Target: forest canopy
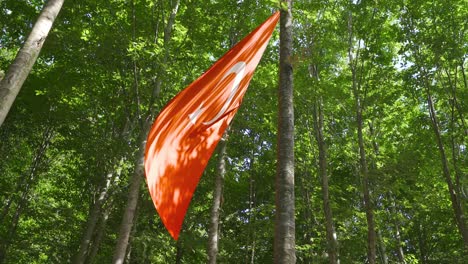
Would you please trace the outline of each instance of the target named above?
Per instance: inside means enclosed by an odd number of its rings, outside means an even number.
[[[176,0],[65,0],[44,42],[40,53],[0,129],[0,263],[109,263],[120,250],[126,263],[204,263],[214,258],[219,263],[273,263],[275,248],[275,194],[279,187],[275,178],[278,162],[278,110],[280,59],[280,31],[278,26],[258,66],[239,110],[205,170],[190,205],[178,241],[173,240],[159,218],[147,189],[141,163],[148,127],[167,102],[209,68],[213,63],[278,9],[287,10],[287,5],[272,1],[237,0],[184,1]],[[294,82],[294,181],[295,259],[299,263],[464,263],[468,255],[468,149],[468,0],[406,0],[384,1],[358,0],[295,0],[291,9],[292,52],[286,63],[292,70]],[[3,84],[18,52],[24,45],[46,3],[54,0],[1,0],[0,5],[0,78]],[[122,228],[127,222],[128,244],[122,245]],[[129,219],[124,219],[129,202],[135,204]],[[216,232],[209,231],[216,220]]]

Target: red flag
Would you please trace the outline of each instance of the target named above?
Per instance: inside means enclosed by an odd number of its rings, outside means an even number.
[[[241,103],[243,96],[246,91],[255,69],[260,60],[279,18],[278,11],[236,45],[215,63],[211,68],[172,99],[158,115],[148,135],[145,154],[145,169],[148,187],[154,204],[164,224],[173,238],[177,240],[188,207],[194,191],[205,168],[217,144]]]

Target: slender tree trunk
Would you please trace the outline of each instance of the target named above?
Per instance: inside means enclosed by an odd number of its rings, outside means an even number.
[[[249,247],[245,259],[245,263],[252,263],[253,260],[254,262],[255,256],[255,232],[253,224],[253,211],[252,213],[253,205],[252,207],[253,199],[253,185],[252,176],[250,173],[249,190],[249,206],[248,221],[249,227],[248,225],[249,242],[250,250]]]
[[[255,214],[253,210],[255,208],[256,204],[255,182],[254,175],[255,153],[256,150],[252,149],[251,156],[249,179],[249,209],[248,220],[249,226],[248,226],[250,250],[246,255],[246,259],[245,263],[251,263],[251,264],[255,263],[256,245],[256,232],[254,223],[256,218]],[[262,141],[260,138],[257,140],[254,139],[254,144],[255,146],[257,141],[260,146]]]
[[[404,252],[402,247],[402,243],[400,231],[400,226],[398,222],[398,220],[395,224],[395,231],[397,246],[397,255],[399,262],[404,264],[406,263],[405,261]]]
[[[427,264],[428,262],[428,258],[425,239],[426,234],[425,233],[424,227],[423,225],[419,223],[418,229],[418,244],[419,248],[420,258],[422,264]]]
[[[352,52],[353,44],[353,18],[350,12],[348,19],[348,31],[349,35],[348,52],[350,68],[352,73],[352,89],[355,99],[356,117],[360,162],[360,172],[362,179],[363,197],[363,201],[366,214],[366,219],[368,228],[367,241],[368,239],[367,256],[369,264],[374,264],[376,260],[376,237],[374,217],[373,207],[372,205],[369,184],[369,175],[364,142],[363,135],[363,117],[362,113],[363,109],[360,83],[358,83],[357,74],[357,65],[359,53],[357,53],[356,58],[353,58]]]
[[[37,150],[30,166],[26,173],[18,180],[15,189],[14,193],[20,193],[29,192],[30,183],[33,182],[36,176],[36,171],[39,167],[43,161],[43,158],[53,136],[53,129],[49,126],[47,126],[44,131],[42,135],[42,140]],[[0,221],[6,221],[6,218],[9,213],[10,208],[14,201],[14,196],[10,196],[7,200],[0,217]]]
[[[330,204],[329,193],[328,174],[327,167],[327,155],[326,144],[324,139],[323,130],[323,117],[322,102],[320,97],[316,102],[314,106],[314,115],[313,113],[316,135],[316,140],[318,145],[319,155],[319,174],[321,179],[322,187],[323,210],[324,210],[326,230],[327,244],[327,249],[329,261],[330,264],[334,264],[338,263],[338,259],[336,235],[334,228],[333,218],[332,211]]]
[[[401,263],[406,264],[405,259],[403,247],[404,243],[402,240],[401,236],[399,215],[400,213],[396,205],[395,198],[391,192],[390,192],[389,196],[391,200],[390,213],[393,217],[394,220],[393,220],[395,228],[395,236],[396,244],[397,248],[396,253],[398,259],[398,263]]]
[[[380,251],[381,261],[382,264],[388,264],[388,256],[386,252],[386,248],[385,243],[383,240],[383,238],[380,231],[376,231],[377,235],[379,244]]]
[[[312,207],[312,194],[317,192],[315,189],[316,186],[313,184],[306,184],[307,180],[303,181],[302,177],[298,177],[299,183],[299,187],[301,191],[303,198],[306,203],[304,207],[304,213],[306,231],[304,235],[305,240],[308,243],[313,243],[314,237],[314,227],[319,224],[314,214],[314,210]],[[309,145],[309,150],[311,154],[311,159],[315,161],[317,158],[317,154],[312,144],[313,144],[316,134],[314,134],[315,130],[315,124],[312,124],[312,128],[309,123],[309,119],[305,119],[305,124],[309,140],[311,142]],[[313,263],[316,261],[313,257],[317,255],[314,248],[310,246],[309,251],[309,255],[304,257],[304,263]],[[304,161],[302,166],[306,167],[308,166]],[[314,118],[313,113],[309,115]],[[310,179],[313,181],[314,179]]]
[[[15,99],[34,64],[39,54],[45,40],[51,28],[53,23],[59,12],[63,4],[64,0],[49,0],[45,5],[23,46],[19,51],[15,59],[9,68],[4,77],[0,82],[0,126],[2,125]]]
[[[120,228],[118,241],[114,252],[113,263],[117,263],[120,264],[124,262],[125,254],[128,244],[135,216],[141,182],[144,174],[144,154],[146,143],[146,137],[149,131],[154,109],[151,101],[150,106],[147,114],[145,118],[140,120],[142,124],[141,134],[140,134],[139,139],[141,143],[139,152],[137,158],[135,169],[131,181],[128,200]],[[176,15],[178,11],[180,0],[175,0],[172,10],[167,22],[164,33],[164,47],[166,50],[163,60],[164,64],[168,58],[168,48],[172,33],[172,29],[175,22]],[[157,97],[158,97],[160,93],[162,82],[160,77],[156,82],[155,86],[153,90],[152,100]]]
[[[7,252],[11,242],[16,233],[16,232],[22,212],[25,210],[28,204],[28,197],[30,196],[30,192],[34,185],[37,177],[39,168],[43,165],[46,152],[49,146],[53,136],[54,132],[51,127],[47,126],[44,131],[42,137],[42,141],[37,149],[30,166],[27,175],[25,175],[23,179],[20,179],[21,183],[17,186],[19,186],[18,190],[22,189],[21,190],[21,194],[18,201],[16,201],[17,206],[12,218],[11,221],[7,222],[7,215],[9,211],[11,203],[8,205],[8,209],[5,213],[2,223],[6,226],[10,226],[5,232],[5,237],[2,237],[0,241],[0,263],[3,263],[5,261]]]
[[[281,263],[296,263],[295,244],[295,217],[294,172],[294,119],[293,96],[293,70],[291,62],[292,50],[292,0],[285,0],[281,2],[287,5],[286,10],[281,10],[280,23],[280,45],[279,90],[279,109],[277,159],[276,192],[276,213],[275,228],[274,251],[274,262],[278,264]]]
[[[226,161],[225,161],[227,153],[227,143],[228,131],[227,129],[218,145],[218,162],[216,172],[215,187],[213,197],[213,204],[211,212],[210,220],[210,224],[208,236],[208,263],[212,264],[216,263],[218,253],[220,216],[224,179],[226,172]]]
[[[96,225],[102,212],[102,207],[104,203],[107,198],[108,191],[113,177],[113,173],[108,173],[103,187],[102,187],[97,200],[95,201],[89,214],[87,223],[86,228],[80,243],[79,249],[74,259],[73,264],[81,264],[85,262],[88,252],[92,237],[94,233]]]
[[[254,264],[255,262],[256,243],[256,239],[254,235],[252,242],[250,256],[250,264]]]
[[[93,261],[97,255],[99,248],[103,238],[106,224],[109,216],[110,210],[108,207],[107,209],[105,209],[101,218],[97,226],[97,232],[93,241],[91,250],[87,258],[86,263],[93,263]]]
[[[221,140],[218,144],[218,161],[216,171],[216,175],[214,192],[213,197],[213,203],[210,218],[210,224],[208,236],[208,246],[207,250],[208,254],[208,263],[215,264],[217,261],[220,228],[220,214],[222,202],[222,196],[225,174],[226,176],[226,166],[227,144],[227,140],[229,136],[229,127],[227,128]],[[237,41],[235,36],[230,36],[230,46],[231,48],[235,45]]]
[[[445,72],[449,89],[448,96],[449,94],[450,98],[449,102],[451,106],[452,110],[452,120],[454,120],[455,111],[458,115],[458,119],[461,129],[462,127],[463,132],[463,136],[468,136],[468,128],[465,121],[464,113],[458,99],[456,91],[457,89],[457,70],[455,70],[455,76],[453,80],[448,70],[446,69],[445,68]],[[440,72],[439,75],[443,75]]]
[[[179,239],[176,243],[176,256],[175,263],[177,264],[181,264],[182,262],[183,252],[183,248],[181,240]]]
[[[446,156],[445,151],[440,132],[439,125],[431,94],[429,88],[428,84],[426,84],[427,96],[427,101],[432,124],[433,129],[440,155],[443,173],[447,184],[452,206],[455,216],[456,224],[464,242],[465,248],[468,248],[468,229],[466,225],[466,220],[464,215],[455,190],[450,173],[448,162]]]
[[[376,259],[376,235],[375,228],[374,215],[373,208],[370,195],[369,180],[369,175],[367,162],[364,144],[363,133],[362,106],[361,101],[358,94],[356,97],[356,108],[358,140],[360,159],[360,172],[362,177],[363,185],[363,198],[364,206],[366,213],[366,217],[368,229],[368,249],[367,254],[369,263],[374,264]]]
[[[304,230],[305,230],[303,234],[304,240],[307,244],[313,243],[314,237],[313,231],[314,229],[314,222],[316,222],[313,214],[314,210],[311,206],[312,202],[311,193],[314,193],[314,189],[310,190],[309,188],[311,180],[305,177],[300,174],[301,176],[297,177],[298,182],[297,183],[301,195],[304,202],[303,211],[304,216],[303,219],[305,219]],[[308,252],[303,255],[302,261],[305,263],[314,263],[313,256],[316,255],[314,247],[309,247]],[[313,136],[308,135],[312,143],[313,141]],[[304,163],[303,167],[309,166]],[[307,119],[306,122],[307,125]]]
[[[130,180],[130,186],[129,191],[128,198],[122,221],[120,228],[118,239],[115,249],[112,263],[116,264],[120,264],[124,263],[131,231],[132,229],[139,196],[140,189],[142,180],[144,176],[144,155],[146,143],[146,136],[148,132],[150,127],[147,121],[141,133],[139,138],[141,143],[137,156],[135,168],[132,176]]]

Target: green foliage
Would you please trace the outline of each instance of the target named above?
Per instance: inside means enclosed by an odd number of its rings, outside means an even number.
[[[363,99],[364,139],[368,160],[376,224],[390,264],[399,262],[398,250],[402,249],[406,263],[463,263],[463,242],[457,229],[427,105],[427,88],[433,97],[451,176],[464,209],[468,211],[468,158],[466,144],[468,101],[467,71],[468,37],[466,22],[468,7],[466,0],[441,1],[293,1],[294,53],[291,60],[294,71],[296,159],[296,250],[299,263],[327,263],[327,241],[318,168],[318,152],[312,108],[322,99],[324,118],[324,135],[328,153],[329,188],[341,263],[366,263],[367,229],[359,170],[355,109],[349,51],[357,62],[359,90]],[[164,39],[172,1],[124,0],[98,1],[66,1],[39,58],[0,131],[0,263],[68,263],[76,253],[91,210],[109,173],[114,174],[90,247],[99,249],[90,263],[108,263],[112,257],[128,191],[128,180],[135,166],[135,156],[140,146],[141,119],[154,109],[158,112],[169,100],[206,70],[233,45],[280,7],[279,1],[181,1],[170,40]],[[240,109],[231,126],[221,217],[219,263],[270,263],[273,259],[277,108],[278,35],[276,31],[255,73]],[[129,251],[129,263],[174,263],[179,256],[180,263],[206,263],[207,234],[217,158],[214,154],[204,174],[191,203],[179,241],[172,241],[157,215],[146,189],[142,189]],[[6,71],[43,5],[43,1],[0,0],[0,71]],[[153,91],[160,84],[159,95]]]

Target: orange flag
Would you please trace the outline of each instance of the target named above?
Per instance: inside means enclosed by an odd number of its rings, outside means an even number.
[[[173,238],[177,240],[188,207],[194,191],[205,168],[216,146],[239,107],[255,69],[261,58],[279,18],[278,11],[236,45],[215,63],[211,68],[172,99],[158,115],[148,135],[145,153],[145,169],[148,187],[154,204],[164,224]]]

